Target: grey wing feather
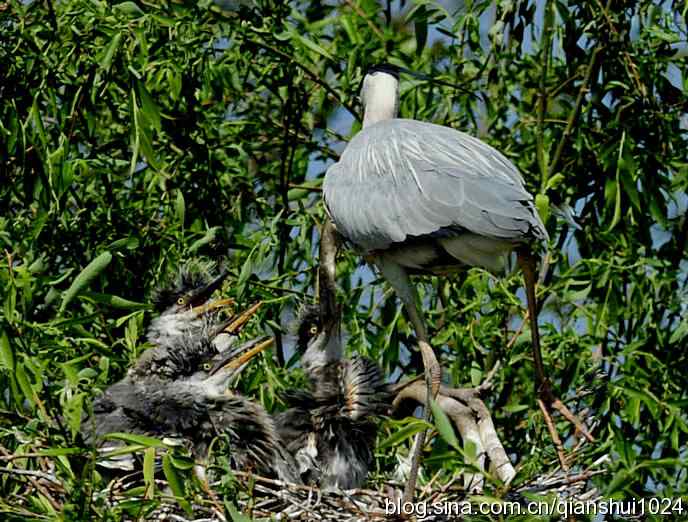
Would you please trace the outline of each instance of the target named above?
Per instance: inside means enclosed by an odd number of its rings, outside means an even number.
[[[446,233],[446,229],[467,231],[492,238],[518,242],[530,239],[547,239],[547,233],[535,209],[532,196],[526,191],[522,177],[514,165],[495,149],[475,138],[450,128],[413,120],[393,119],[380,122],[365,129],[355,136],[345,150],[339,162],[328,169],[323,186],[326,206],[339,231],[352,242],[367,251],[387,248],[390,244],[400,242],[407,238]]]

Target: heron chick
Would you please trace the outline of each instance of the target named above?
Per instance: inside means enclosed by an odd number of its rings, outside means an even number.
[[[216,276],[211,276],[214,265],[192,261],[183,266],[172,285],[156,290],[156,303],[162,314],[151,322],[146,338],[154,345],[142,354],[124,378],[108,387],[93,403],[94,418],[82,424],[82,432],[86,440],[95,444],[105,451],[117,448],[118,444],[102,438],[108,433],[121,432],[171,437],[180,436],[191,442],[193,453],[200,457],[205,456],[209,441],[219,434],[228,434],[231,443],[240,448],[231,455],[240,469],[254,469],[285,478],[295,478],[289,472],[289,456],[271,459],[282,451],[276,437],[272,420],[262,407],[235,393],[224,394],[228,383],[237,377],[250,358],[271,344],[271,340],[254,341],[234,348],[241,329],[256,312],[260,303],[223,321],[217,312],[230,305],[231,299],[209,299],[227,276],[227,270]],[[122,469],[134,469],[134,460],[130,454],[119,457],[100,460],[100,466]]]
[[[326,489],[351,489],[360,487],[364,484],[374,457],[373,452],[377,432],[376,419],[388,412],[391,402],[387,387],[380,369],[372,360],[359,356],[344,359],[340,340],[338,317],[323,317],[322,306],[309,305],[304,307],[299,315],[298,324],[297,352],[301,355],[300,361],[309,381],[309,391],[293,391],[285,395],[290,408],[275,416],[278,432],[295,458],[302,481]]]
[[[218,436],[227,434],[231,448],[230,456],[234,469],[248,470],[289,481],[298,481],[294,461],[279,438],[272,419],[262,406],[234,392],[230,386],[253,357],[272,344],[272,338],[261,338],[244,343],[225,352],[215,354],[200,362],[199,368],[186,375],[181,375],[174,379],[162,379],[152,375],[144,378],[119,382],[107,389],[103,395],[94,402],[94,418],[96,443],[103,452],[119,447],[104,438],[108,433],[121,432],[171,438],[180,438],[188,442],[195,457],[205,461],[211,441]],[[126,459],[102,460],[101,465],[123,469],[134,469],[133,457]]]

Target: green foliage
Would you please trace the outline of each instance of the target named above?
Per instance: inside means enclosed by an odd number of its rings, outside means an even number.
[[[470,0],[445,7],[427,0],[400,5],[356,0],[338,5],[266,0],[230,13],[209,2],[9,1],[0,8],[0,242],[4,254],[0,262],[0,449],[4,455],[51,451],[55,475],[64,485],[65,507],[46,492],[36,492],[29,505],[16,502],[31,484],[19,476],[0,475],[1,509],[20,519],[55,517],[63,506],[68,519],[117,518],[94,493],[101,484],[89,449],[79,449],[78,426],[94,392],[119,378],[144,347],[150,289],[164,273],[192,254],[225,259],[231,273],[225,293],[245,305],[262,298],[266,304],[247,334],[269,329],[278,335],[277,362],[267,358],[248,372],[242,386],[270,408],[280,408],[279,390],[303,381],[281,365],[289,344],[283,323],[299,302],[313,295],[318,224],[325,218],[318,192],[323,173],[358,127],[356,93],[364,66],[385,60],[438,76],[446,85],[406,79],[402,82],[401,115],[452,126],[480,137],[504,152],[521,170],[551,234],[552,270],[538,294],[545,300],[541,320],[546,364],[559,394],[578,410],[589,408],[597,420],[596,441],[578,459],[582,467],[609,453],[611,475],[595,480],[605,494],[620,497],[688,495],[685,446],[688,441],[686,358],[687,205],[685,7],[681,2],[490,2]],[[488,401],[507,451],[519,460],[518,483],[549,469],[557,456],[534,401],[528,331],[509,343],[524,314],[518,273],[501,280],[473,269],[458,278],[425,280],[421,288],[444,367],[453,385],[472,385],[499,360],[503,363]],[[349,251],[339,259],[338,270],[350,348],[379,360],[387,372],[416,368],[420,357],[408,351],[411,330],[393,295]],[[386,423],[378,456],[379,471],[388,473],[421,423]],[[199,490],[169,458],[163,461],[165,477],[184,508]],[[446,459],[429,459],[427,477],[440,469],[447,479],[454,470]],[[146,499],[155,499],[146,444]],[[448,447],[437,437],[432,455],[443,455]],[[17,460],[17,465],[36,468],[36,456]],[[134,499],[125,511],[141,515]],[[577,224],[564,217],[571,207]]]

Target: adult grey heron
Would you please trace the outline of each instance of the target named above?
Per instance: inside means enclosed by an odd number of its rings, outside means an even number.
[[[358,249],[392,286],[403,303],[416,333],[424,364],[429,393],[436,394],[440,383],[440,367],[430,345],[421,309],[417,305],[416,291],[408,276],[415,273],[444,275],[462,267],[477,266],[496,272],[503,268],[507,255],[515,250],[524,275],[537,379],[536,390],[545,405],[556,407],[588,437],[586,429],[553,394],[542,363],[537,324],[537,308],[535,298],[536,268],[536,244],[547,241],[548,235],[517,168],[493,147],[469,135],[445,126],[397,117],[399,102],[399,71],[413,73],[388,64],[370,68],[362,81],[361,98],[364,108],[363,128],[348,144],[337,163],[326,171],[323,188],[325,206],[338,232]],[[412,498],[420,451],[421,435],[404,500]]]

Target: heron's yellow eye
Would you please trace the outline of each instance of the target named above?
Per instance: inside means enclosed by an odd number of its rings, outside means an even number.
[[[209,363],[204,363],[202,366],[204,370],[209,371],[212,367],[213,366]]]
[[[177,304],[180,305],[184,305],[185,303],[185,299],[182,297],[181,297],[177,299]]]
[[[309,330],[309,332],[311,335],[315,335],[317,333],[318,329],[316,325],[312,325]]]

